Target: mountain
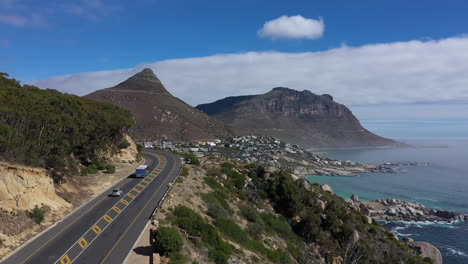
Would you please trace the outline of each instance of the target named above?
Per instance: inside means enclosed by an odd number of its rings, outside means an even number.
[[[221,122],[208,116],[204,113],[192,107],[169,93],[164,86],[151,69],[147,68],[114,87],[96,91],[85,96],[86,98],[109,103],[123,107],[131,111],[136,121],[135,129],[137,138],[144,139],[158,140],[165,139],[175,141],[195,141],[216,139],[231,136],[232,132]]]
[[[278,87],[265,94],[244,96],[229,97],[207,104],[198,105],[197,108],[209,115],[223,121],[228,125],[254,133],[271,135],[290,143],[299,144],[305,147],[366,147],[387,146],[399,144],[398,142],[378,136],[363,128],[358,120],[347,107],[334,101],[332,96],[326,94],[322,95],[317,95],[307,90],[299,91],[282,87]]]

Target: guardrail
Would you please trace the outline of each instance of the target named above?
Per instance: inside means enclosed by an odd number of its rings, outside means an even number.
[[[176,180],[180,177],[182,169],[183,169],[183,165],[182,164],[177,175],[174,179],[170,184],[170,185],[157,205],[151,214],[149,218],[150,219],[156,214],[161,207],[167,195],[173,187]]]

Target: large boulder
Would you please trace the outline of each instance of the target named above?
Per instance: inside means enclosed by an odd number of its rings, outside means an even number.
[[[331,192],[333,195],[333,190],[330,186],[326,184],[322,184],[321,187],[322,190]]]
[[[412,242],[414,243],[409,243],[409,246],[418,254],[424,257],[428,257],[432,259],[434,264],[442,264],[443,262],[441,253],[439,249],[431,244],[426,242]]]
[[[354,195],[351,195],[350,199],[355,202],[358,202],[359,200],[359,198],[357,194],[352,194]]]

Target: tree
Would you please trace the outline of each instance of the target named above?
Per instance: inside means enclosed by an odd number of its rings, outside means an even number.
[[[170,227],[162,227],[154,231],[154,235],[155,243],[156,248],[159,252],[167,255],[170,252],[177,252],[181,250],[183,245],[183,242],[178,230],[176,228]]]

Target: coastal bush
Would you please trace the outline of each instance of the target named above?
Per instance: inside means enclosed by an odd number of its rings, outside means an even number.
[[[189,235],[202,238],[202,243],[208,247],[209,257],[217,264],[226,264],[228,260],[232,253],[232,247],[222,239],[219,233],[214,226],[205,221],[201,216],[189,208],[184,206],[177,206],[174,210],[174,214],[176,217],[174,224],[182,229],[186,230]]]
[[[183,167],[181,174],[181,176],[185,177],[189,175],[189,171],[187,167]]]
[[[161,227],[156,229],[153,234],[155,242],[156,249],[161,253],[166,255],[171,252],[177,252],[181,250],[183,245],[183,242],[178,230],[172,227]]]
[[[208,193],[205,193],[201,195],[202,199],[208,204],[218,204],[222,206],[229,214],[232,214],[232,210],[227,202],[226,203],[227,196],[226,194],[218,190]]]
[[[264,230],[262,226],[256,223],[248,223],[247,228],[247,232],[253,239],[258,240],[262,238],[262,234],[264,233]]]
[[[31,213],[31,218],[38,224],[42,223],[44,221],[46,212],[44,208],[40,208],[36,205],[33,209]]]
[[[215,225],[220,231],[224,235],[231,240],[243,246],[252,251],[257,252],[267,257],[267,258],[275,263],[279,262],[281,255],[280,251],[271,250],[265,247],[261,241],[251,239],[247,232],[246,232],[238,225],[231,219],[225,218],[219,218],[215,220]]]
[[[240,207],[239,214],[245,219],[250,222],[257,223],[261,222],[261,218],[257,210],[254,208],[250,206],[243,205],[241,206]]]
[[[229,214],[224,207],[223,207],[219,204],[208,204],[208,207],[207,214],[214,219],[226,217],[230,216],[229,215]]]
[[[288,244],[288,251],[298,262],[302,255],[301,250],[301,242],[297,240],[298,236],[308,244],[313,243],[319,247],[319,254],[324,257],[326,262],[332,262],[334,257],[341,256],[346,256],[345,263],[354,263],[358,256],[360,263],[424,263],[422,258],[413,255],[406,245],[390,237],[382,226],[374,221],[370,224],[363,220],[363,215],[342,198],[324,191],[317,184],[309,184],[300,180],[294,180],[287,172],[279,170],[271,174],[267,180],[264,176],[265,170],[259,166],[248,165],[244,168],[252,180],[252,185],[249,185],[246,191],[250,201],[259,204],[268,199],[277,213],[282,214],[278,218],[274,215],[266,213],[260,213],[261,221],[254,220],[262,226],[267,234],[273,233],[284,239]],[[241,208],[239,214],[252,223],[255,216],[250,209]],[[316,206],[316,202],[320,198],[326,205],[324,209]],[[354,232],[358,232],[360,238],[357,243],[353,242]],[[388,254],[380,254],[384,252],[392,252]]]
[[[107,174],[111,174],[115,173],[116,169],[117,168],[113,165],[109,164],[107,165],[105,165],[105,173]]]
[[[124,139],[119,143],[118,148],[123,149],[129,147],[131,144],[125,139]]]
[[[182,154],[183,158],[188,159],[190,159],[190,164],[197,166],[201,165],[200,164],[200,161],[194,154],[190,153],[184,153]]]
[[[190,259],[189,257],[178,252],[172,252],[168,254],[170,259],[168,263],[171,264],[184,264],[189,263]]]
[[[96,164],[92,164],[88,166],[87,169],[87,174],[94,174],[98,173],[98,166]]]
[[[204,178],[205,183],[213,189],[213,190],[218,191],[223,191],[226,189],[213,177],[209,176]]]

